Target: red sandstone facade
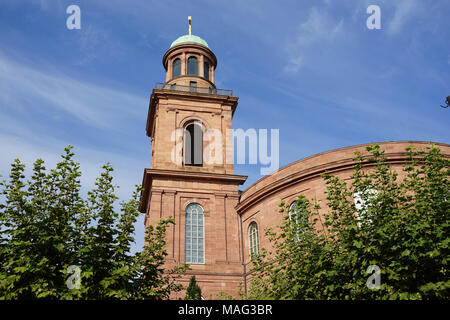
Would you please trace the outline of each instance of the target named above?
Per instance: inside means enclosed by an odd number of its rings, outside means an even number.
[[[326,211],[325,194],[326,186],[321,176],[325,171],[348,180],[352,173],[354,151],[365,152],[366,145],[354,146],[321,153],[293,163],[260,180],[239,195],[238,186],[244,183],[247,177],[234,174],[233,165],[225,162],[227,151],[233,150],[232,142],[224,140],[220,150],[213,151],[222,153],[223,163],[188,165],[185,160],[186,154],[185,132],[188,125],[194,123],[201,128],[203,138],[209,130],[214,129],[226,136],[226,130],[232,128],[232,120],[238,99],[230,94],[217,94],[214,82],[214,70],[218,64],[214,54],[207,46],[193,42],[184,42],[171,47],[164,56],[163,63],[166,70],[166,82],[158,89],[154,89],[151,95],[146,129],[152,143],[151,168],[144,171],[140,210],[145,214],[145,226],[157,224],[160,219],[173,217],[176,223],[167,232],[168,245],[167,268],[187,261],[186,223],[187,211],[190,204],[199,204],[203,210],[203,245],[198,242],[203,258],[201,262],[189,263],[191,268],[181,280],[185,285],[194,274],[205,298],[216,298],[221,291],[236,296],[240,285],[246,290],[250,270],[249,237],[249,227],[252,222],[257,223],[259,247],[269,247],[269,243],[263,235],[266,228],[279,226],[285,214],[279,212],[279,202],[292,203],[300,194],[323,201],[321,215]],[[403,141],[379,143],[392,168],[400,173],[405,159],[405,149],[410,145],[422,150],[427,146],[426,142]],[[195,57],[198,64],[197,74],[188,74],[188,61],[189,57]],[[450,145],[438,144],[444,154],[450,154]],[[203,139],[200,147],[205,150],[210,142]],[[179,69],[174,69],[174,62],[180,65]],[[188,89],[194,81],[196,87]],[[180,74],[174,75],[174,70]]]

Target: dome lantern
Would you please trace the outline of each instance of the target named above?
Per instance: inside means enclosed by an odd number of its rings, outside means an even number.
[[[194,87],[215,88],[214,81],[214,71],[217,65],[217,59],[206,41],[200,37],[192,34],[191,19],[189,15],[189,34],[181,36],[173,41],[163,58],[163,64],[166,71],[166,84]]]

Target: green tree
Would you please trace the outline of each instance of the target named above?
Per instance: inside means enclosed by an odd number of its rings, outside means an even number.
[[[172,219],[162,220],[155,228],[151,226],[146,229],[146,240],[148,244],[142,252],[131,254],[131,247],[134,242],[134,224],[140,214],[138,210],[140,189],[137,185],[131,200],[120,203],[120,211],[116,210],[115,204],[117,199],[112,175],[113,169],[110,164],[103,165],[103,172],[96,180],[94,189],[89,191],[86,200],[81,196],[80,169],[79,164],[73,160],[74,154],[70,145],[55,168],[46,173],[43,160],[39,159],[34,163],[33,172],[30,179],[26,181],[24,173],[25,166],[17,159],[12,163],[9,181],[0,181],[0,299],[160,299],[167,298],[172,291],[179,291],[183,288],[175,282],[178,275],[187,268],[183,265],[165,273],[162,267],[165,255],[165,232],[168,224],[174,223]]]
[[[309,219],[293,219],[286,216],[278,232],[268,229],[266,233],[274,250],[261,250],[261,254],[254,258],[252,280],[246,298],[259,299],[446,299],[450,298],[449,257],[450,230],[449,209],[449,158],[433,145],[424,150],[407,149],[407,159],[403,169],[403,179],[399,178],[397,173],[391,169],[378,145],[372,145],[367,148],[368,154],[356,153],[354,172],[350,183],[329,174],[323,175],[327,185],[327,210],[318,226],[323,225],[323,229],[314,227],[318,221],[320,205],[315,199],[308,199],[300,195],[296,203],[294,216],[302,214]],[[281,203],[281,212],[288,212],[288,206]],[[376,266],[380,273],[376,274],[369,266]],[[354,194],[359,194],[359,199],[355,205]],[[375,164],[371,169],[367,164]]]
[[[186,290],[185,300],[202,300],[201,289],[197,284],[195,276],[191,276],[189,284]]]

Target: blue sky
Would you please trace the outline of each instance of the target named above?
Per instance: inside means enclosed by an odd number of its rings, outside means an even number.
[[[254,0],[202,1],[74,0],[0,0],[0,174],[7,177],[12,159],[19,158],[30,167],[33,161],[41,156],[50,168],[58,161],[64,147],[71,144],[82,167],[84,190],[91,189],[102,165],[109,161],[115,168],[115,182],[121,187],[117,193],[123,201],[130,196],[133,185],[141,183],[144,168],[150,166],[150,139],[144,135],[149,96],[156,82],[165,81],[161,59],[173,40],[187,32],[187,16],[192,16],[193,33],[205,39],[218,58],[215,80],[218,88],[231,89],[240,98],[233,122],[234,128],[280,128],[280,166],[317,153],[337,148],[376,141],[419,140],[449,143],[450,110],[438,107],[450,93],[450,2],[446,0],[350,0],[260,1]],[[73,3],[81,7],[81,30],[68,30],[66,26],[66,8]],[[366,8],[373,4],[381,7],[381,30],[369,30],[366,26]],[[238,165],[235,173],[249,176],[243,190],[261,177],[258,165]],[[137,249],[143,244],[143,216],[137,224]]]

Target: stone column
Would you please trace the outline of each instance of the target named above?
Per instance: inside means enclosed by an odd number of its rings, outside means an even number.
[[[164,190],[162,198],[162,215],[164,219],[171,217],[176,221],[178,220],[177,214],[175,206],[175,199],[176,191],[168,190]],[[167,245],[166,250],[168,255],[167,256],[168,259],[176,259],[175,253],[175,249],[177,246],[177,239],[179,242],[179,238],[177,236],[177,227],[180,228],[176,225],[169,225],[166,234],[167,241]]]
[[[173,78],[172,72],[173,74],[173,61],[172,59],[168,61],[168,65],[166,75],[166,82]]]
[[[215,192],[214,196],[215,196],[214,200],[213,211],[214,217],[211,217],[215,220],[214,229],[214,234],[215,246],[213,255],[215,259],[215,263],[222,263],[227,262],[228,245],[227,238],[227,229],[225,199],[226,194],[221,192]],[[207,248],[211,250],[213,248]]]
[[[204,77],[204,56],[202,55],[201,54],[198,60],[199,65],[198,68],[198,72],[200,77]]]
[[[224,200],[226,228],[227,232],[227,263],[235,263],[239,266],[241,263],[241,237],[239,225],[239,217],[236,213],[235,207],[239,200],[239,196],[237,192],[232,193],[227,195]]]
[[[187,65],[186,60],[186,53],[184,52],[182,53],[181,62],[181,75],[186,75],[187,73],[187,68],[186,70]]]

